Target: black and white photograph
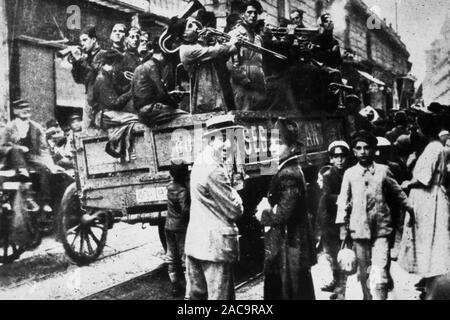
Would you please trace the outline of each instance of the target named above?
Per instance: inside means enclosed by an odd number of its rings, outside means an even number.
[[[155,300],[175,303],[168,315],[193,317],[274,315],[281,310],[274,301],[291,300],[450,300],[450,1],[441,0],[0,0],[0,300]],[[194,307],[188,300],[223,300],[222,308]]]

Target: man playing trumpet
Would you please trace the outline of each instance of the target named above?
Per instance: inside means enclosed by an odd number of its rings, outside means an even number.
[[[87,103],[83,111],[83,121],[85,129],[91,125],[92,118],[93,94],[93,88],[96,76],[101,66],[101,58],[105,51],[100,48],[97,39],[96,31],[94,26],[87,26],[80,34],[80,41],[81,49],[78,47],[70,47],[73,67],[72,70],[72,75],[75,82],[80,84],[84,84],[85,86],[87,98]]]
[[[232,91],[227,68],[226,67],[226,62],[232,54],[237,52],[236,44],[238,40],[233,38],[228,42],[221,44],[210,45],[206,43],[199,43],[199,32],[203,27],[199,21],[193,18],[180,19],[173,22],[168,31],[171,36],[176,38],[181,39],[182,44],[179,49],[180,59],[191,80],[191,112],[198,112],[226,111],[235,109],[234,104]]]

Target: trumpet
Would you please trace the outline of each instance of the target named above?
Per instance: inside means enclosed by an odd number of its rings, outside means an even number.
[[[254,44],[248,41],[244,40],[240,40],[240,44],[241,46],[253,51],[260,53],[264,53],[269,54],[279,59],[283,60],[287,60],[287,57],[274,51],[265,48]],[[231,36],[228,34],[213,28],[204,28],[199,32],[199,37],[207,38],[210,36],[214,36],[217,40],[221,40],[225,42],[230,40]]]
[[[279,36],[294,35],[300,38],[300,39],[307,40],[318,33],[319,29],[317,28],[303,28],[297,27],[294,25],[289,25],[286,27],[280,27],[269,24],[268,23],[265,27],[275,36]]]
[[[72,52],[75,50],[79,50],[81,53],[81,47],[79,46],[74,45],[72,46],[68,46],[65,48],[56,52],[56,56],[60,58],[66,58],[66,56],[68,60],[71,64],[73,61],[73,57]]]

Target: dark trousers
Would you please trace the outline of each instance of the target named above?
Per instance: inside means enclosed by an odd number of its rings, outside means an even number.
[[[310,268],[306,268],[299,265],[298,253],[297,248],[286,248],[283,250],[273,258],[265,261],[264,274],[264,300],[315,300],[315,295],[313,281]]]
[[[337,226],[322,228],[325,229],[321,237],[322,244],[324,253],[328,254],[331,257],[333,270],[334,280],[338,283],[339,272],[339,268],[337,260],[337,256],[341,246],[340,233],[339,226],[335,225]]]
[[[46,203],[51,200],[50,187],[50,172],[45,164],[39,162],[32,158],[26,154],[20,149],[16,147],[12,147],[5,157],[5,165],[6,169],[13,169],[15,170],[23,168],[30,170],[36,171],[38,178],[38,191],[39,197],[41,201]]]
[[[165,229],[167,247],[166,260],[168,267],[168,272],[171,283],[175,285],[181,285],[184,277],[184,272],[185,262],[184,251],[186,231],[174,231]]]

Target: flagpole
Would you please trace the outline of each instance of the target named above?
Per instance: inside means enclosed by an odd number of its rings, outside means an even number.
[[[398,0],[395,0],[395,21],[396,31],[398,34]]]

